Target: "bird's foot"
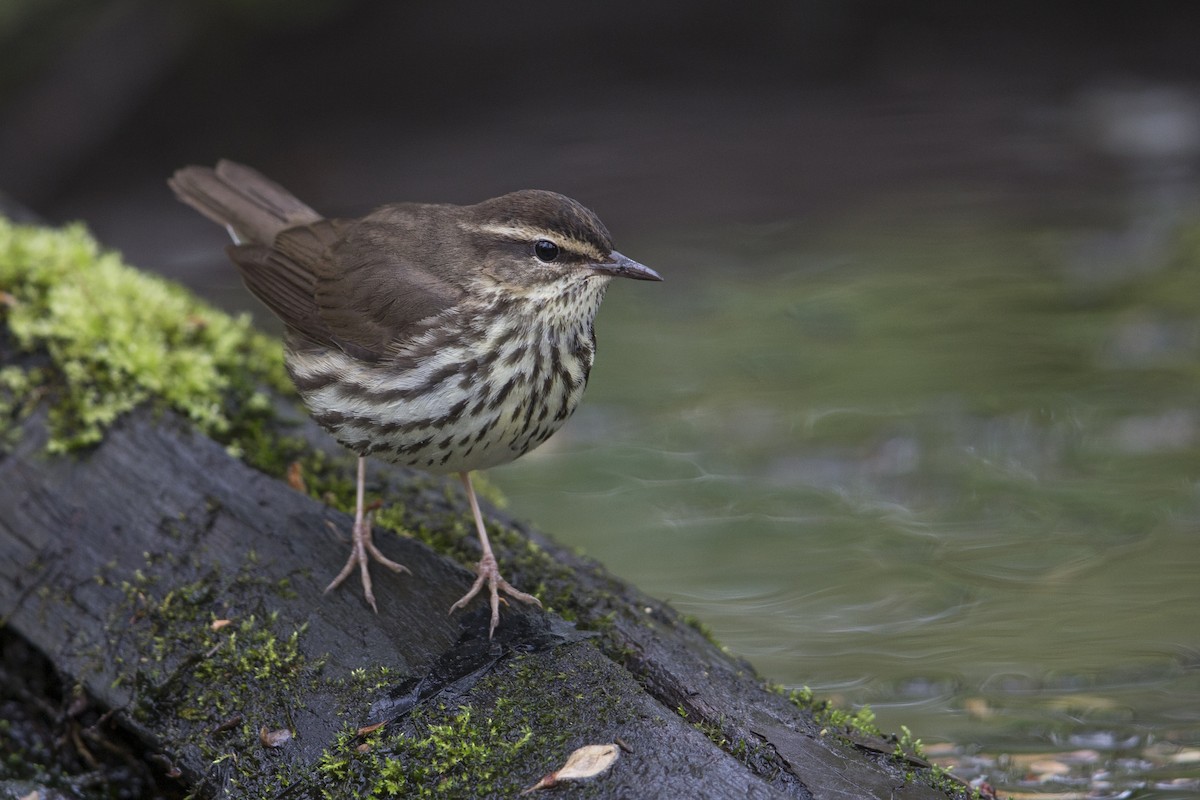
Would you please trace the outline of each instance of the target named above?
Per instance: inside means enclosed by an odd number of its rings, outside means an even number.
[[[372,538],[372,529],[370,515],[366,514],[361,520],[356,522],[353,528],[351,552],[343,568],[324,590],[327,593],[341,584],[353,571],[355,566],[359,567],[364,593],[364,597],[373,610],[378,613],[376,602],[373,594],[369,568],[369,559],[373,559],[384,566],[396,572],[410,572],[407,567],[389,559],[374,545]]]
[[[501,577],[495,557],[488,551],[480,561],[476,569],[477,577],[469,591],[450,608],[449,613],[462,608],[479,593],[486,581],[489,589],[491,613],[489,632],[489,640],[499,623],[500,592],[522,602],[542,607],[541,602],[534,596],[518,590]]]

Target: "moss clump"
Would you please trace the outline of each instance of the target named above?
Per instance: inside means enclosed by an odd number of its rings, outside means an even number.
[[[279,344],[253,331],[247,316],[232,318],[195,299],[181,287],[126,266],[115,253],[103,251],[80,224],[57,230],[14,224],[0,216],[0,317],[17,348],[28,353],[47,352],[51,363],[40,364],[36,384],[24,367],[7,366],[0,381],[0,427],[10,428],[14,414],[25,402],[29,385],[44,387],[52,396],[49,451],[59,453],[94,444],[121,414],[150,401],[184,415],[203,432],[223,442],[236,453],[270,413],[269,399],[258,389],[264,385],[287,388]]]
[[[596,670],[581,669],[579,659],[571,659],[563,652],[550,652],[531,658],[519,655],[501,664],[455,704],[425,703],[406,717],[362,735],[345,730],[319,760],[317,781],[325,798],[356,796],[366,798],[417,797],[511,797],[546,773],[548,765],[561,764],[573,749],[629,725],[616,690],[615,667],[599,661]],[[579,691],[595,699],[588,715],[579,715]],[[591,647],[583,642],[573,647]]]
[[[827,700],[817,701],[812,690],[806,686],[799,689],[787,690],[777,684],[767,687],[780,694],[785,694],[790,702],[797,707],[812,715],[815,722],[823,728],[839,732],[851,732],[868,737],[884,737],[883,733],[876,724],[874,712],[866,704],[853,713],[835,707]]]
[[[355,747],[356,736],[345,732],[331,751],[326,751],[317,767],[327,784],[323,791],[325,798],[344,797],[348,786],[368,786],[360,796],[369,798],[459,796],[487,796],[510,787],[510,771],[534,736],[529,725],[513,726],[508,714],[482,716],[468,704],[457,708],[418,709],[410,716],[405,734],[388,736],[383,730],[370,734]]]
[[[244,704],[265,695],[282,705],[292,702],[298,689],[311,688],[324,660],[304,657],[299,642],[308,625],[288,628],[280,622],[278,612],[221,618],[232,610],[226,606],[235,598],[276,598],[292,594],[286,582],[271,582],[252,576],[255,560],[251,552],[239,573],[229,580],[213,572],[163,592],[157,582],[139,569],[131,580],[120,583],[126,602],[114,612],[114,626],[127,619],[138,655],[133,676],[140,696],[162,707],[163,698],[169,696],[181,719],[214,723],[243,710]],[[175,690],[176,677],[181,670],[192,676],[182,684],[194,693],[184,697]]]

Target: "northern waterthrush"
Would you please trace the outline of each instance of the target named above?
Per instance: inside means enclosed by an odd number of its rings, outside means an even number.
[[[372,542],[370,521],[364,511],[365,459],[370,456],[439,473],[458,473],[466,490],[483,552],[473,586],[450,610],[462,608],[487,584],[491,607],[490,636],[499,622],[499,591],[527,603],[541,604],[501,578],[471,482],[470,472],[510,462],[544,442],[567,420],[581,398],[595,354],[593,320],[611,277],[662,280],[654,271],[615,252],[609,232],[594,213],[570,198],[549,191],[521,190],[470,206],[405,203],[386,205],[358,220],[324,218],[277,184],[246,166],[222,160],[215,168],[185,167],[168,181],[179,199],[226,228],[235,241],[226,249],[248,288],[286,325],[285,366],[315,420],[358,456],[357,503],[350,558],[325,591],[335,588],[358,566],[367,601],[375,608],[367,557],[399,572],[407,569],[385,557]]]

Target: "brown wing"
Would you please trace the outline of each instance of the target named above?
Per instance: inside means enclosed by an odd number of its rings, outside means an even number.
[[[272,247],[239,244],[228,248],[229,255],[241,271],[247,287],[294,332],[319,345],[335,346],[358,358],[374,361],[385,356],[413,325],[452,306],[462,296],[458,287],[418,266],[422,235],[420,222],[401,214],[400,222],[380,223],[374,214],[362,221],[324,220],[280,231]]]
[[[462,284],[454,281],[462,258],[443,258],[446,225],[453,225],[457,207],[408,204],[386,206],[360,221],[325,219],[277,184],[251,168],[223,160],[215,168],[185,167],[168,181],[179,198],[218,223],[233,229],[238,243],[226,250],[238,267],[248,288],[286,324],[289,330],[321,346],[337,346],[356,357],[371,360],[384,357],[415,323],[437,314],[456,303],[462,295]]]
[[[275,238],[275,246],[256,244],[231,245],[226,249],[230,258],[238,268],[248,289],[286,324],[290,330],[317,344],[336,347],[335,335],[322,318],[315,297],[317,281],[314,267],[330,258],[329,250],[347,226],[354,224],[343,220],[320,220],[311,224],[283,231]]]
[[[381,356],[391,352],[393,343],[404,338],[414,325],[455,305],[463,297],[463,286],[444,270],[446,249],[438,239],[441,217],[428,214],[432,207],[417,205],[386,206],[355,224],[331,247],[332,258],[315,264],[315,300],[321,319],[338,339]]]

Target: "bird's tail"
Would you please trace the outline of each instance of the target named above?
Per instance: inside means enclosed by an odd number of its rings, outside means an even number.
[[[287,228],[317,221],[323,217],[285,189],[253,169],[231,161],[222,160],[213,168],[190,166],[179,169],[167,182],[180,200],[229,230],[236,242],[271,245],[279,232]]]

